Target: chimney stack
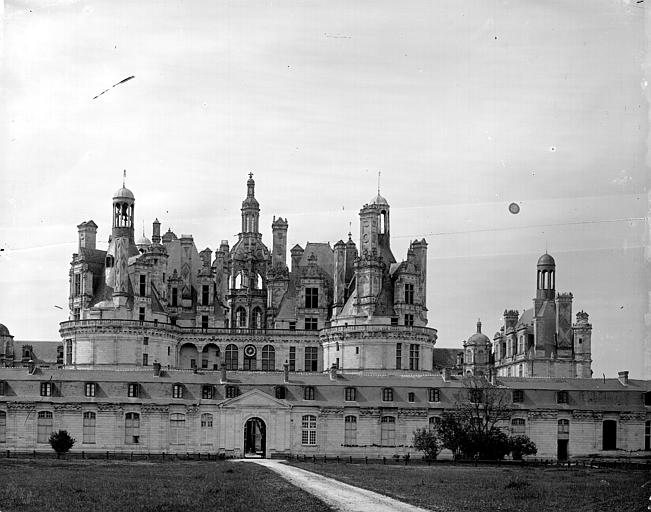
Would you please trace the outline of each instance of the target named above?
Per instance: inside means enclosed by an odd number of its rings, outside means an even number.
[[[443,381],[446,382],[450,381],[451,377],[451,373],[449,368],[445,367],[443,370],[442,377],[443,375]]]
[[[621,384],[625,386],[628,386],[628,376],[629,372],[627,371],[621,371],[619,372],[618,373],[618,379]]]
[[[289,366],[287,362],[287,361],[283,364],[284,378],[284,383],[288,383],[289,381]]]

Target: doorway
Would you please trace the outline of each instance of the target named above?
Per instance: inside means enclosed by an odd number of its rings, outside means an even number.
[[[568,444],[569,440],[565,439],[558,439],[557,444],[558,442],[557,451],[557,459],[560,461],[566,461],[568,458]]]
[[[602,450],[617,450],[617,422],[614,420],[603,420],[603,439]]]
[[[266,424],[259,418],[255,417],[247,420],[244,427],[244,457],[255,457],[266,458]]]

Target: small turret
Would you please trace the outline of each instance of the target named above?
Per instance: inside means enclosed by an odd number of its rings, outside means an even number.
[[[87,222],[83,222],[76,227],[78,227],[79,241],[79,248],[80,250],[84,248],[92,250],[96,249],[96,241],[97,225],[91,220]]]
[[[272,225],[272,234],[273,238],[272,245],[272,267],[286,267],[286,262],[287,236],[288,224],[287,220],[280,217],[276,220],[275,216]]]
[[[155,244],[160,244],[161,240],[160,229],[160,225],[161,225],[157,218],[153,221],[152,228],[152,243]]]

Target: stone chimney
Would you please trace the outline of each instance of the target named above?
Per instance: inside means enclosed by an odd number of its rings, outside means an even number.
[[[153,244],[160,244],[161,240],[160,229],[160,223],[157,218],[153,221],[152,238],[152,240],[151,240]]]
[[[443,370],[442,377],[443,377],[443,381],[446,382],[450,381],[451,377],[451,373],[449,368],[445,367]]]
[[[284,383],[288,383],[289,381],[289,365],[287,361],[283,364],[284,379]]]
[[[618,373],[618,379],[621,384],[625,386],[628,386],[628,378],[629,372],[627,371],[621,371],[619,372]]]

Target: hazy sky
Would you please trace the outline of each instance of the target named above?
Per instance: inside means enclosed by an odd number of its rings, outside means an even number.
[[[350,223],[358,240],[358,209],[377,192],[377,171],[381,170],[381,189],[391,206],[392,247],[397,259],[403,259],[410,239],[425,237],[429,244],[428,275],[429,326],[439,329],[438,346],[455,347],[474,332],[478,316],[492,338],[505,308],[528,309],[535,294],[536,260],[547,248],[557,261],[557,290],[574,292],[574,311],[587,310],[593,325],[593,369],[597,377],[628,369],[633,377],[642,377],[646,298],[642,246],[646,208],[646,145],[648,108],[643,71],[646,47],[643,4],[619,0],[507,1],[178,1],[53,1],[48,2],[10,1],[5,4],[2,121],[0,191],[0,319],[18,339],[58,340],[58,322],[67,319],[68,265],[77,244],[76,224],[92,218],[98,225],[99,248],[105,248],[110,229],[111,198],[127,168],[127,185],[135,194],[138,232],[144,220],[148,237],[155,217],[178,234],[193,234],[198,249],[216,249],[221,239],[235,240],[248,171],[253,171],[262,212],[261,229],[269,246],[272,215],[289,217],[289,245],[345,239]],[[516,216],[507,211],[511,201],[522,207]],[[113,84],[132,75],[136,78],[112,88]]]

